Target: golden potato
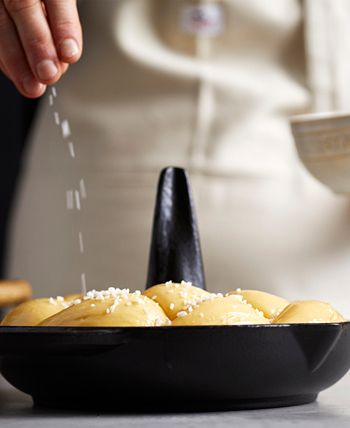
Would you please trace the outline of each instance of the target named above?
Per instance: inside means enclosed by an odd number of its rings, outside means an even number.
[[[59,312],[68,307],[68,302],[66,302],[62,296],[55,299],[51,298],[43,298],[31,300],[21,304],[16,307],[6,315],[1,324],[3,326],[35,326],[45,319]]]
[[[249,304],[243,303],[239,296],[233,295],[229,295],[230,296],[216,298],[200,303],[189,312],[183,311],[179,312],[173,322],[173,326],[198,325],[223,325],[246,324],[270,324],[269,320],[264,317],[262,313],[257,310],[253,309]]]
[[[278,317],[273,320],[273,324],[281,324],[304,323],[337,323],[346,321],[330,304],[319,301],[309,300],[311,301],[297,301],[290,304],[282,311]]]
[[[162,309],[157,303],[143,295],[139,292],[131,293],[127,290],[123,290],[111,288],[109,290],[88,292],[80,303],[75,304],[61,312],[43,321],[40,325],[43,326],[101,326],[105,327],[120,326],[158,326],[169,325],[170,321]]]
[[[288,301],[278,296],[268,293],[256,290],[239,290],[228,293],[229,295],[233,294],[237,294],[242,296],[245,301],[250,304],[255,308],[263,312],[266,318],[273,319],[281,313],[282,311],[289,303]]]
[[[7,306],[22,303],[31,299],[32,295],[32,288],[30,284],[26,281],[22,280],[0,280],[0,306]]]
[[[174,283],[171,281],[167,282],[168,283],[156,285],[144,291],[143,294],[157,302],[162,308],[168,317],[173,320],[178,312],[185,311],[191,306],[193,306],[207,299],[211,298],[214,294],[192,285],[191,283],[183,281],[180,283]]]

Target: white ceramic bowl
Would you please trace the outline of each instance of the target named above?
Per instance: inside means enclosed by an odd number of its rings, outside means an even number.
[[[305,166],[313,176],[337,193],[350,193],[350,112],[333,112],[331,113],[319,113],[295,116],[290,119],[291,127],[299,156]]]

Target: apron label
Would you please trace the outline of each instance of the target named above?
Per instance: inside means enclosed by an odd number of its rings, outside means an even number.
[[[222,33],[224,29],[224,15],[222,6],[218,4],[210,3],[212,4],[194,5],[184,7],[181,13],[181,27],[184,32],[192,34],[213,37]]]

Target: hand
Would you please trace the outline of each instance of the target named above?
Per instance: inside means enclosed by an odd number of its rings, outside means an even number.
[[[56,83],[67,69],[69,65],[75,63],[80,58],[82,50],[82,34],[76,0],[0,0],[0,69],[9,79],[13,81],[19,91],[25,96],[31,98],[39,97],[45,92],[46,86]]]

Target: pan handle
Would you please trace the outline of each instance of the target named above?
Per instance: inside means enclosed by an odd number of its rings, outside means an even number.
[[[175,282],[187,281],[192,282],[195,286],[205,289],[205,279],[199,235],[189,177],[185,169],[174,167],[169,167],[162,170],[159,180],[154,215],[146,288],[171,280]]]

